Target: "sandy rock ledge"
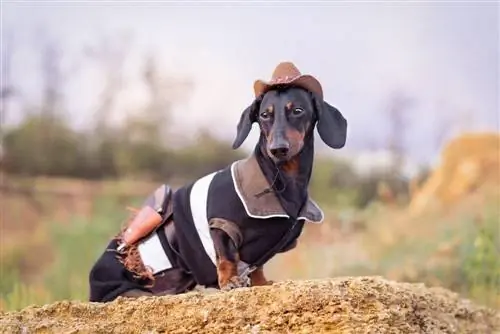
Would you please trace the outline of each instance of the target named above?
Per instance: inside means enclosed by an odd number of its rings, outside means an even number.
[[[7,333],[253,333],[471,333],[500,333],[500,312],[473,304],[444,289],[426,287],[420,284],[399,283],[378,277],[346,277],[328,280],[284,281],[271,286],[239,289],[224,293],[220,292],[214,293],[194,292],[182,295],[161,297],[145,297],[135,300],[121,298],[111,303],[104,304],[62,301],[43,306],[30,306],[18,312],[0,313],[0,333]]]

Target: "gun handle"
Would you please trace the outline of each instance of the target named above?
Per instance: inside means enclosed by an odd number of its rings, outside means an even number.
[[[134,218],[129,224],[127,228],[123,234],[122,240],[125,245],[129,245],[133,244],[139,240],[146,236],[162,223],[162,216],[150,206],[147,205],[142,207]]]

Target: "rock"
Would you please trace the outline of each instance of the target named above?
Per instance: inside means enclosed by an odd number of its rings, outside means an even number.
[[[228,292],[211,294],[196,292],[176,296],[144,297],[135,300],[122,298],[107,304],[63,301],[43,306],[29,306],[17,312],[0,313],[0,333],[97,333],[107,332],[126,333],[130,332],[147,333],[332,333],[500,333],[500,312],[476,305],[447,290],[438,288],[428,288],[421,284],[400,283],[377,277],[345,277],[328,280],[285,281],[269,286],[236,289]]]
[[[453,205],[478,188],[486,187],[491,189],[498,190],[500,185],[500,133],[466,133],[450,141],[442,151],[440,163],[425,182],[419,189],[415,189],[409,207],[409,212],[413,215],[418,215],[426,209],[435,206],[448,206]]]

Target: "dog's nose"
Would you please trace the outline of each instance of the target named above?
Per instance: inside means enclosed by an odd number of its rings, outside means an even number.
[[[272,155],[279,159],[282,158],[286,157],[289,151],[289,146],[290,145],[286,144],[279,145],[281,146],[271,148],[270,151]]]

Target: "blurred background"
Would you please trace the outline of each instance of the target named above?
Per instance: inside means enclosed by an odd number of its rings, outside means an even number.
[[[268,79],[279,61],[293,61],[303,73],[312,73],[322,82],[326,100],[341,110],[349,123],[347,145],[341,150],[327,149],[319,139],[310,193],[327,214],[324,224],[307,226],[297,249],[273,259],[267,269],[270,279],[298,279],[356,275],[379,275],[392,279],[449,288],[484,305],[500,308],[500,251],[499,4],[494,2],[353,3],[341,2],[283,2],[183,3],[105,1],[3,1],[1,40],[0,255],[0,309],[8,310],[65,299],[88,299],[88,270],[129,215],[125,207],[136,206],[163,181],[176,187],[248,155],[259,137],[256,125],[240,150],[230,149],[241,111],[253,101],[253,80]]]

